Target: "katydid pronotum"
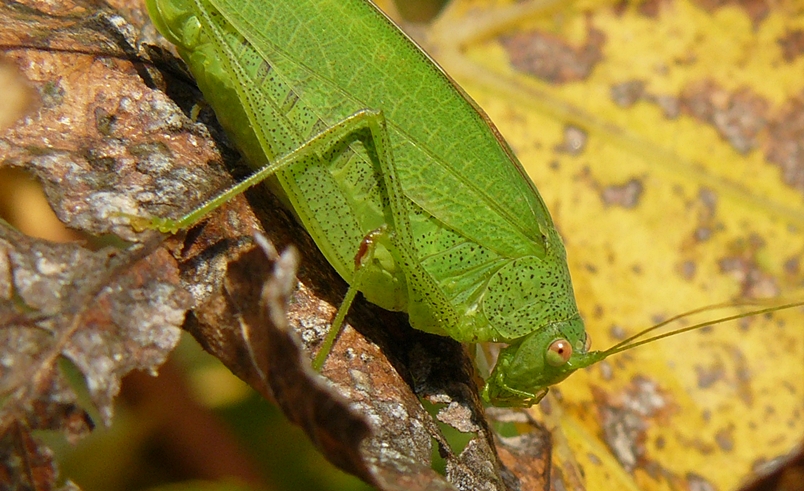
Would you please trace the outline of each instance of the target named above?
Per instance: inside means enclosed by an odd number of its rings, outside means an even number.
[[[173,232],[191,225],[235,195],[270,176],[279,183],[295,213],[332,266],[351,286],[313,365],[321,367],[354,296],[359,290],[369,301],[385,309],[407,312],[412,327],[468,343],[495,342],[506,343],[481,393],[486,401],[499,406],[531,406],[571,373],[621,351],[663,337],[702,326],[698,324],[637,342],[657,325],[605,351],[592,351],[574,296],[563,245],[542,198],[513,153],[484,113],[425,53],[367,0],[147,0],[149,12],[159,31],[176,46],[224,128],[257,172],[251,177],[180,219],[133,219],[133,226]],[[753,312],[766,312],[803,304],[798,302]]]

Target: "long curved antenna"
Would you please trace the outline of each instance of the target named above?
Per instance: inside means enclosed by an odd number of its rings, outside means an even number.
[[[796,307],[804,306],[804,300],[792,302],[734,315],[699,323],[667,332],[641,341],[636,340],[670,323],[695,314],[728,307],[737,307],[758,304],[762,301],[753,301],[722,303],[707,306],[694,309],[672,317],[664,321],[646,329],[626,339],[606,350],[601,352],[602,358],[655,341],[672,336],[704,327],[734,320],[778,311]]]

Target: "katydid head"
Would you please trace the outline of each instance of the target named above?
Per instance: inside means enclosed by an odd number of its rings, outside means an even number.
[[[583,322],[579,317],[565,321],[556,322],[537,330],[505,348],[499,354],[497,362],[480,395],[486,402],[503,407],[528,407],[537,403],[547,394],[549,386],[559,383],[575,371],[603,360],[614,354],[674,335],[712,325],[746,317],[768,313],[804,305],[804,301],[797,301],[698,323],[644,339],[640,338],[670,323],[695,314],[722,308],[739,306],[741,304],[730,303],[718,304],[696,309],[670,318],[660,323],[645,329],[604,351],[589,351],[591,342],[583,327]]]
[[[519,407],[528,407],[539,402],[548,391],[548,387],[563,380],[576,370],[590,365],[600,360],[600,352],[589,352],[590,339],[583,327],[583,321],[578,317],[568,320],[555,322],[538,330],[503,349],[498,356],[497,362],[482,391],[482,396],[484,400],[496,406]]]

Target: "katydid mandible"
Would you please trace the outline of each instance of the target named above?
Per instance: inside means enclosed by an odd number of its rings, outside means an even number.
[[[277,181],[297,216],[329,262],[351,286],[315,363],[321,365],[357,291],[383,309],[407,312],[412,327],[468,343],[493,342],[507,343],[481,393],[486,401],[499,406],[529,406],[539,401],[550,387],[577,370],[637,344],[633,339],[602,352],[593,352],[576,305],[563,245],[543,200],[511,150],[479,107],[416,45],[367,0],[145,0],[153,22],[186,61],[223,127],[258,173],[181,219],[133,220],[134,225],[172,232],[188,227],[240,191],[268,177]]]

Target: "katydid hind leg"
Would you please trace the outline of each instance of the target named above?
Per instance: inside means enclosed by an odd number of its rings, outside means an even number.
[[[433,316],[424,322],[444,322],[449,316],[439,311],[438,305],[446,305],[446,299],[432,300],[440,291],[425,272],[412,248],[413,240],[408,209],[394,163],[383,113],[377,110],[364,109],[326,128],[313,136],[294,150],[278,158],[274,161],[177,220],[154,218],[144,224],[142,228],[152,228],[171,233],[190,227],[233,198],[282,170],[311,158],[321,162],[321,157],[337,146],[351,140],[360,141],[373,153],[373,160],[382,179],[389,207],[386,217],[387,223],[382,233],[388,240],[383,241],[397,259],[397,267],[405,277],[410,298],[408,311],[412,318],[419,312],[418,317]],[[317,369],[323,364],[346,314],[357,292],[371,285],[361,284],[359,274],[363,268],[359,268],[349,281],[351,286],[334,320],[332,333],[328,335],[314,362]],[[427,300],[420,292],[432,292]]]
[[[368,120],[371,138],[368,143],[372,143],[375,154],[374,161],[378,164],[389,203],[389,212],[386,219],[390,241],[399,262],[397,266],[404,274],[408,293],[407,312],[412,326],[423,331],[432,332],[434,326],[450,326],[459,324],[457,316],[440,288],[423,266],[414,247],[415,242],[410,219],[411,210],[408,204],[410,200],[404,193],[393,156],[384,118],[380,112],[378,117]]]
[[[368,246],[369,254],[362,258],[358,257],[355,272],[349,280],[350,286],[348,304],[352,302],[357,291],[365,292],[371,286],[368,272],[389,267],[374,265],[371,260],[380,243],[394,258],[393,273],[403,276],[408,299],[405,308],[414,327],[455,322],[453,311],[445,307],[448,301],[419,261],[415,250],[408,203],[401,186],[392,152],[384,114],[379,110],[364,109],[326,129],[311,139],[301,148],[288,155],[301,159],[314,153],[320,157],[337,146],[352,139],[359,140],[366,148],[383,183],[383,191],[387,199],[388,208],[383,229],[367,231],[362,244]],[[331,334],[327,337],[334,341],[349,305],[339,309]],[[322,365],[331,346],[319,351],[316,362]],[[284,159],[271,167],[286,167],[289,163]],[[276,168],[271,174],[282,169]]]
[[[380,243],[395,258],[394,271],[403,275],[408,294],[407,311],[415,322],[412,306],[416,306],[428,316],[435,311],[432,304],[428,304],[417,292],[430,291],[434,297],[440,291],[435,284],[427,284],[431,280],[418,259],[412,244],[414,243],[406,198],[400,184],[390,144],[384,114],[380,111],[366,109],[358,112],[339,123],[328,128],[304,145],[311,148],[314,142],[317,155],[325,155],[327,151],[350,138],[360,139],[366,147],[371,159],[377,166],[377,171],[382,178],[384,192],[388,205],[384,226],[380,229],[369,231],[362,241],[355,258],[355,272],[349,281],[350,288],[334,319],[331,329],[314,361],[314,369],[321,369],[341,327],[346,314],[358,291],[365,292],[371,285],[369,272],[384,267],[373,264],[374,254]],[[448,316],[441,315],[435,320],[426,319],[429,322],[440,322]],[[439,299],[441,304],[447,304],[446,299]]]
[[[381,111],[363,110],[354,114],[316,134],[294,150],[279,157],[273,162],[263,167],[244,180],[239,182],[177,219],[158,217],[147,218],[125,215],[130,218],[135,229],[154,229],[164,233],[175,233],[180,230],[191,227],[224,204],[245,191],[269,178],[273,175],[316,154],[320,155],[346,139],[352,138],[366,128],[368,118],[383,118]]]

